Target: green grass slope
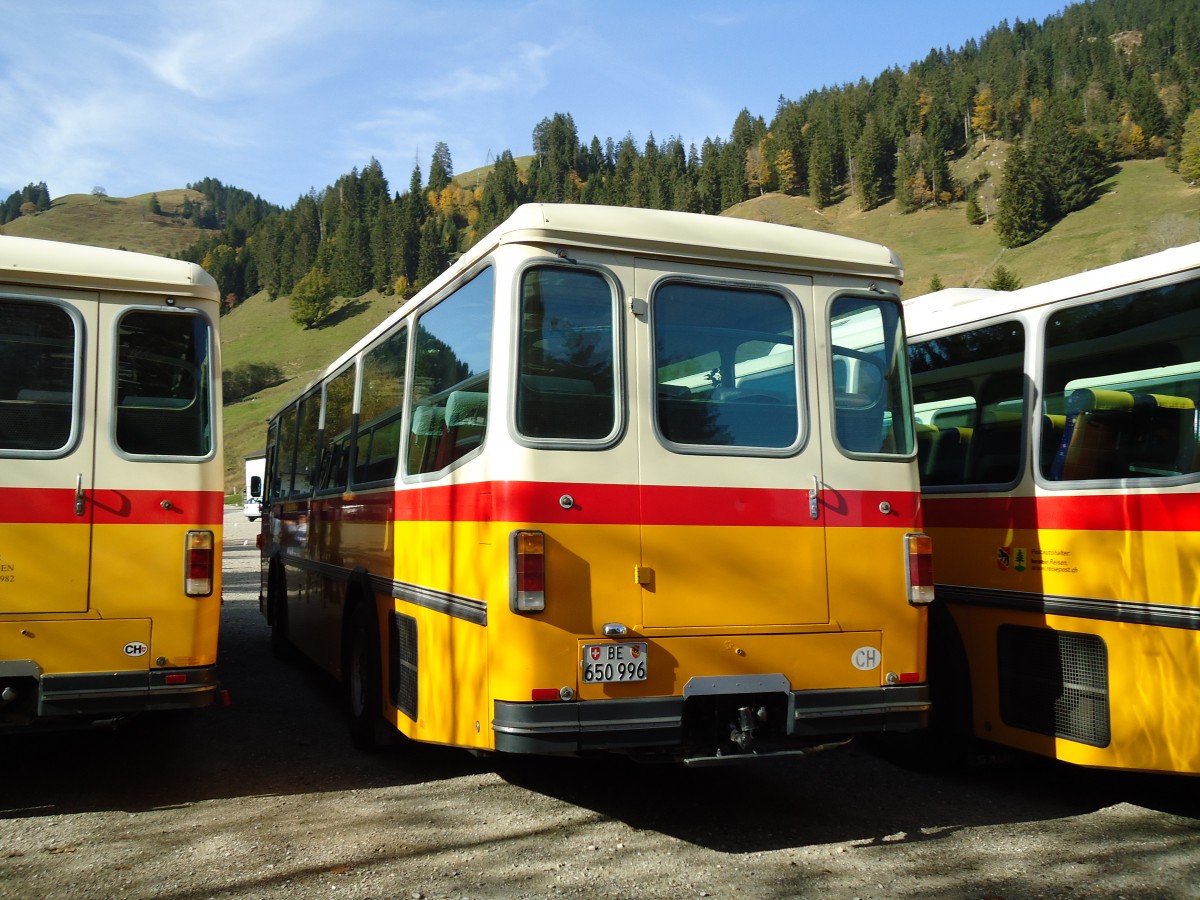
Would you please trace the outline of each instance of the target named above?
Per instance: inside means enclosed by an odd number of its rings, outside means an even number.
[[[852,199],[818,211],[808,198],[769,194],[731,208],[726,214],[828,231],[885,244],[898,253],[907,273],[902,295],[907,298],[927,292],[935,273],[946,287],[977,286],[987,282],[998,265],[1006,266],[1026,286],[1200,240],[1200,190],[1190,187],[1158,160],[1126,162],[1102,187],[1102,196],[1089,207],[1072,214],[1035,242],[1012,250],[1001,247],[992,221],[976,227],[967,223],[964,202],[902,215],[893,202],[863,213]],[[996,210],[989,182],[983,193],[990,211]]]
[[[18,218],[0,227],[0,234],[54,240],[168,256],[187,249],[208,232],[196,227],[179,215],[185,196],[199,204],[206,199],[199,192],[181,189],[156,192],[163,215],[150,212],[152,193],[128,198],[103,197],[81,194],[66,195],[53,200],[50,209]]]
[[[286,381],[224,408],[226,493],[238,492],[244,480],[244,455],[264,449],[266,420],[344,351],[397,308],[397,299],[372,292],[360,298],[339,301],[339,305],[321,327],[304,329],[292,321],[287,297],[272,301],[265,293],[256,294],[221,318],[222,368],[228,370],[244,363],[269,363],[278,366]]]

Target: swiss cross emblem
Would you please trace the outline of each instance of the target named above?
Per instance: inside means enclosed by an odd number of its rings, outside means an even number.
[[[590,655],[593,661],[600,659],[600,648],[597,646],[592,646],[590,649]]]

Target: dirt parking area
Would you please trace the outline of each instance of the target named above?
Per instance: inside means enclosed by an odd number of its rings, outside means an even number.
[[[939,777],[908,772],[857,748],[760,765],[705,769],[640,765],[621,759],[480,759],[454,749],[406,745],[363,756],[351,747],[334,686],[310,667],[275,661],[257,604],[256,527],[232,510],[226,516],[226,581],[220,663],[232,704],[162,721],[146,717],[118,730],[0,737],[0,898],[396,897],[401,898],[646,897],[849,898],[1200,898],[1200,780],[1079,771],[1025,756],[997,754],[965,773]]]

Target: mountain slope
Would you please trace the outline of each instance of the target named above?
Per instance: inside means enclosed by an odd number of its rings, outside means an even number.
[[[195,244],[201,237],[212,232],[196,227],[181,215],[185,198],[201,205],[206,199],[200,192],[182,189],[172,189],[125,198],[79,194],[66,195],[53,200],[49,210],[21,217],[0,226],[0,234],[62,241],[169,256],[179,253]],[[154,196],[162,213],[151,212]]]

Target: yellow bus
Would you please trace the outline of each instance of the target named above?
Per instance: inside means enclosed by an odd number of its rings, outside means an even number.
[[[559,754],[609,749],[703,763],[812,750],[859,733],[920,727],[926,718],[925,604],[932,594],[928,540],[917,532],[919,495],[896,257],[879,245],[764,223],[669,212],[571,205],[526,205],[339,358],[268,422],[261,603],[278,650],[297,649],[343,681],[355,740],[364,747],[389,734],[480,751]]]
[[[954,756],[967,749],[966,734],[1084,766],[1176,773],[1200,773],[1200,732],[1193,717],[1200,704],[1200,401],[1200,243],[1007,293],[957,288],[906,301],[925,525],[937,544],[935,605],[931,614],[931,685],[935,700],[934,728]]]
[[[0,728],[119,719],[141,711],[202,706],[213,700],[220,596],[220,554],[223,508],[217,284],[194,264],[120,251],[0,235]]]

